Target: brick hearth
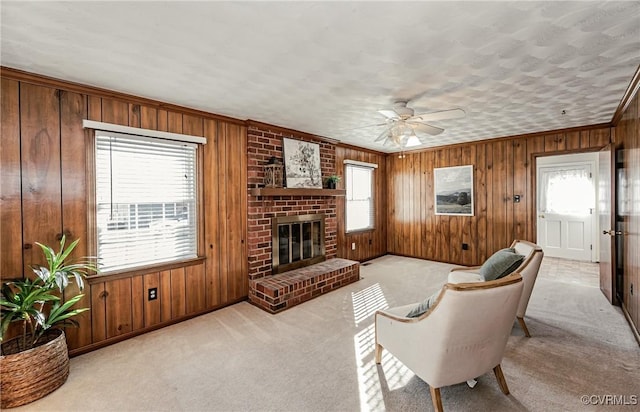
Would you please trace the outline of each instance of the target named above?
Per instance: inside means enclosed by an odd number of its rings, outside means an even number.
[[[276,313],[309,300],[315,297],[359,280],[359,262],[338,258],[330,260],[276,275],[250,281],[250,287],[249,298],[250,302],[271,313]]]

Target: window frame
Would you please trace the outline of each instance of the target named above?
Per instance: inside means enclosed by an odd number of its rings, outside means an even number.
[[[204,199],[204,172],[203,168],[204,154],[203,144],[206,144],[206,138],[202,137],[155,131],[84,120],[86,147],[86,177],[87,221],[87,251],[90,256],[98,257],[97,189],[97,150],[97,133],[102,131],[111,133],[115,130],[119,133],[149,140],[169,140],[196,143],[194,171],[195,169],[195,230],[196,256],[148,264],[143,264],[101,272],[87,278],[117,278],[186,267],[202,262],[206,259],[204,247],[204,208],[202,200]],[[121,129],[126,129],[136,132],[132,133],[123,133]],[[172,135],[178,138],[171,139]]]
[[[376,230],[376,221],[375,208],[376,198],[375,189],[376,175],[375,171],[378,167],[378,165],[364,162],[346,159],[344,163],[345,189],[346,189],[345,198],[344,214],[345,218],[345,234],[351,234],[365,232]],[[348,184],[348,175],[350,167],[368,170],[370,173],[370,179],[371,183],[369,204],[371,212],[369,213],[370,219],[370,225],[366,227],[362,227],[350,230],[348,228],[348,216],[349,200],[348,195],[349,191]]]

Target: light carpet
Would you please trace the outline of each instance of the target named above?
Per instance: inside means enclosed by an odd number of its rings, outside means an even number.
[[[74,358],[68,382],[49,396],[13,411],[396,411],[426,411],[433,410],[428,386],[385,350],[381,366],[374,364],[374,314],[376,310],[423,300],[441,287],[452,265],[396,256],[384,256],[361,267],[361,280],[274,316],[244,302]],[[640,349],[619,307],[609,305],[598,287],[597,265],[545,257],[525,318],[532,337],[527,339],[515,322],[502,365],[511,395],[503,395],[492,373],[481,376],[475,389],[461,383],[441,390],[444,409],[450,411],[539,411],[632,410],[633,406],[593,405],[604,401],[630,403],[640,395]]]

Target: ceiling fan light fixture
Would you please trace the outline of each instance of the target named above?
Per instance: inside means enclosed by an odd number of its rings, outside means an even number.
[[[411,125],[404,122],[405,121],[400,121],[398,125],[392,129],[392,136],[396,136],[397,145],[401,148],[420,146],[421,142],[417,136],[415,132],[415,128]]]
[[[418,138],[414,133],[413,135],[409,137],[406,141],[406,143],[405,147],[412,147],[419,146],[422,144]]]

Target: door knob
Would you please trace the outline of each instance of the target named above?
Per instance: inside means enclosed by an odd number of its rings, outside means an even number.
[[[607,230],[603,230],[603,235],[611,235],[609,236],[621,235],[626,234],[621,231]]]
[[[545,218],[545,216],[544,215],[540,215],[537,217],[541,218]]]

